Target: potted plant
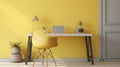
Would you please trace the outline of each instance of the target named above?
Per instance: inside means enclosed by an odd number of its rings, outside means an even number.
[[[16,62],[21,62],[22,58],[21,51],[21,46],[22,48],[21,43],[23,42],[9,42],[10,44],[11,49],[12,48],[10,59],[10,61],[15,63]]]
[[[78,27],[76,31],[78,33],[80,33],[84,32],[84,29],[82,28],[83,22],[81,21],[78,23]]]

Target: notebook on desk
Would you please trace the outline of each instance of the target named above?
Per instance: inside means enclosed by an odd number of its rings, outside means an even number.
[[[52,32],[50,33],[55,34],[63,34],[64,32],[64,26],[52,26]]]

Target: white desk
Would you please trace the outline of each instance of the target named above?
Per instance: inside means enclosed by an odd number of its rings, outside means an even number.
[[[69,34],[65,34],[61,33],[57,34],[56,33],[52,33],[50,34],[45,34],[48,36],[94,36],[91,34],[81,33]],[[32,36],[32,34],[27,34],[27,36]]]
[[[92,46],[92,41],[91,43],[92,38],[90,38],[94,35],[90,34],[82,33],[68,34],[64,34],[58,33],[60,34],[56,34],[50,33],[52,34],[45,34],[49,37],[67,37],[74,36],[81,37],[85,37],[86,46],[87,58],[88,62],[92,61],[91,62],[93,66],[94,63],[93,57]],[[31,55],[32,51],[31,53],[32,49],[32,34],[28,34],[27,37],[28,35],[28,44],[27,51],[26,55],[27,53],[26,58],[26,65],[28,61],[31,61]]]
[[[48,36],[57,36],[55,37],[62,36],[92,36],[92,34],[79,33],[73,34],[56,34],[52,33],[50,34],[45,34]]]

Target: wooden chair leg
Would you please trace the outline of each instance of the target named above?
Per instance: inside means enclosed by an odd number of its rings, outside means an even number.
[[[45,55],[45,49],[43,49],[42,58],[42,65],[44,65],[44,61]]]
[[[46,59],[46,67],[48,67],[48,55],[51,56],[56,66],[58,65],[56,63],[54,57],[51,50],[49,48],[47,52],[47,49],[43,49],[43,52],[41,53],[40,49],[37,49],[37,51],[34,58],[33,66],[31,67],[34,67],[36,61],[39,56],[42,56],[42,65],[44,65],[44,59]]]
[[[38,59],[41,55],[42,57],[41,51],[42,50],[38,48],[38,53],[37,57]]]
[[[58,65],[56,63],[53,55],[51,49],[49,49],[49,51],[53,60],[55,64],[56,67]]]
[[[46,60],[46,67],[48,67],[48,54],[47,50],[45,50]]]
[[[33,66],[31,67],[34,67],[36,61],[38,56],[39,49],[38,48],[34,58]]]

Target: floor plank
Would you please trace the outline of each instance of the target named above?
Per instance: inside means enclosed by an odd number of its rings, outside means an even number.
[[[49,62],[49,67],[116,67],[120,67],[120,62],[95,62],[95,65],[92,65],[88,62],[59,62],[58,61],[57,66],[54,65],[54,63]],[[0,67],[32,67],[32,63],[33,64],[31,61],[28,65],[25,65],[25,63],[16,63],[4,62],[0,62]],[[47,66],[40,64],[42,63],[37,62],[35,65],[35,67],[45,67]]]

